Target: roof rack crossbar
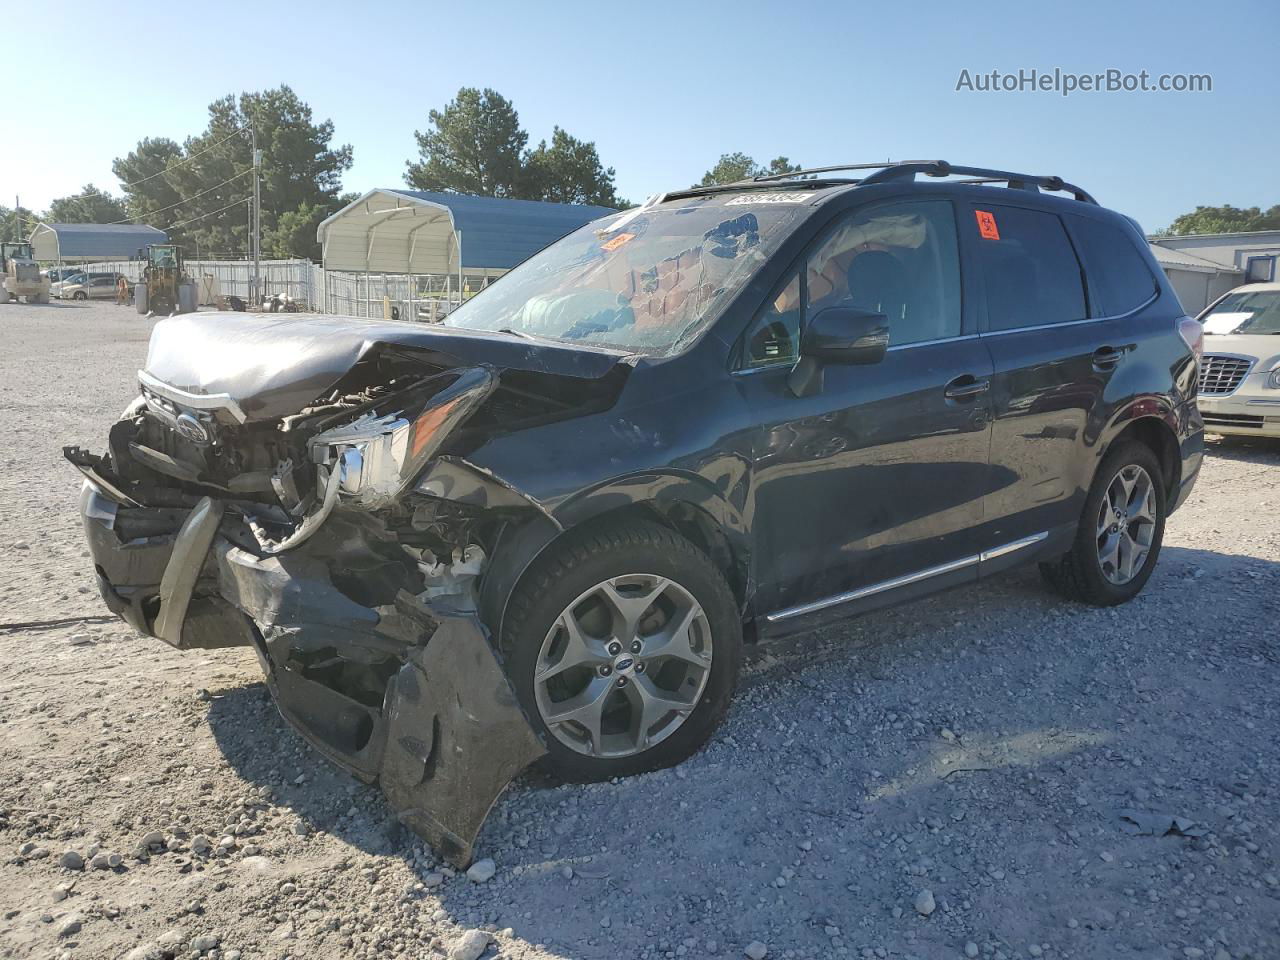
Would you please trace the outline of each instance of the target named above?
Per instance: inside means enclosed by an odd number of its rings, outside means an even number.
[[[1013,189],[1029,189],[1071,193],[1079,201],[1097,205],[1097,201],[1084,189],[1066,182],[1057,176],[1039,176],[987,168],[956,165],[943,161],[928,162],[911,162],[888,165],[861,180],[860,185],[864,186],[901,179],[914,179],[917,174],[938,178],[956,175],[983,178],[988,182],[1005,182]]]

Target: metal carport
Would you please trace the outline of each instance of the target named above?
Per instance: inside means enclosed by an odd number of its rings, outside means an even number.
[[[76,263],[135,259],[140,248],[150,244],[161,244],[169,242],[165,232],[153,227],[135,224],[89,224],[39,223],[29,237],[36,260]]]
[[[420,276],[442,278],[446,302],[461,302],[467,277],[484,283],[514,267],[536,251],[591,221],[617,212],[613,208],[397,189],[373,189],[320,223],[317,230],[327,279],[333,272],[365,275],[365,310],[372,311],[369,275],[382,274],[384,291],[380,299],[402,301],[388,293],[388,274],[406,278],[410,312]]]

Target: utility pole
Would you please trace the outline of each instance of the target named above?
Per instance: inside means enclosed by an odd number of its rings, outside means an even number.
[[[261,227],[260,194],[260,173],[262,154],[257,145],[256,129],[251,128],[251,144],[253,167],[253,179],[252,254],[254,262],[252,308],[259,309],[262,299],[260,275],[260,239]]]

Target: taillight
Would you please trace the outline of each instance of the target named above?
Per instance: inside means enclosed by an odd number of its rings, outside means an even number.
[[[1198,361],[1202,358],[1204,351],[1204,328],[1202,324],[1195,320],[1188,317],[1182,317],[1177,322],[1177,329],[1180,336],[1192,351]]]

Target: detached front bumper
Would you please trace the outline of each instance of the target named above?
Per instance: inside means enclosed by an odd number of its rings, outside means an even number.
[[[546,751],[523,712],[483,624],[474,613],[448,609],[401,590],[391,598],[356,597],[350,583],[335,584],[334,557],[359,534],[358,525],[333,524],[339,530],[319,533],[300,548],[270,557],[254,555],[234,533],[239,518],[224,514],[221,504],[206,497],[192,510],[147,507],[126,503],[87,480],[81,498],[81,512],[101,592],[108,607],[140,632],[182,649],[253,645],[279,710],[318,750],[365,782],[378,782],[403,823],[428,840],[443,857],[463,867],[470,862],[474,840],[492,805],[510,781]]]

